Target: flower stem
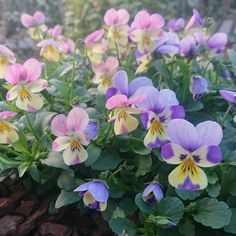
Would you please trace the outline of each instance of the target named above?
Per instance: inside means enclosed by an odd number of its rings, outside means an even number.
[[[119,66],[121,66],[120,54],[119,51],[117,42],[115,42],[115,45],[117,57],[119,62]]]
[[[230,111],[233,106],[232,104],[230,105],[229,106],[225,113],[224,114],[224,115],[221,122],[221,126],[223,126],[224,122],[225,122],[226,118]]]
[[[0,149],[4,150],[5,151],[13,154],[17,156],[21,156],[21,154],[5,146],[1,145],[0,144]]]
[[[27,112],[25,112],[25,115],[30,129],[37,140],[38,142],[40,140],[32,125],[32,123],[29,116]]]

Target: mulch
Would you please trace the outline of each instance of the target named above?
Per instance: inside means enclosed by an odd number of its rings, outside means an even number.
[[[22,183],[18,182],[19,183],[7,186],[1,183],[0,186],[0,236],[21,236],[25,235],[46,236],[107,236],[114,235],[110,230],[108,224],[103,219],[100,213],[95,211],[91,211],[83,216],[80,215],[80,211],[76,207],[76,205],[61,209],[58,214],[50,214],[49,211],[50,203],[52,199],[51,196],[37,197],[34,193],[27,191]]]

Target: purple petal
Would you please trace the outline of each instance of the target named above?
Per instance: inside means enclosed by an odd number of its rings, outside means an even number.
[[[214,48],[217,49],[224,48],[226,45],[228,41],[227,36],[225,33],[217,33],[213,35],[208,39],[208,47],[212,49]]]
[[[158,199],[158,201],[162,199],[163,199],[164,196],[163,193],[162,189],[158,183],[157,185],[156,183],[155,188],[153,191],[154,195],[157,201]]]
[[[87,182],[83,184],[82,184],[73,191],[75,192],[81,192],[88,191],[89,187],[92,182],[90,181],[91,182]]]
[[[101,202],[106,202],[108,200],[109,194],[107,189],[105,185],[101,182],[92,182],[89,186],[89,191],[96,201]]]
[[[172,45],[164,45],[160,46],[157,50],[158,52],[164,55],[167,54],[177,54],[179,51],[179,47]]]
[[[148,184],[146,188],[144,190],[142,194],[142,198],[146,198],[152,191],[153,193],[154,188],[155,190],[156,184],[155,183],[151,183],[149,184]]]
[[[234,103],[236,103],[236,92],[229,91],[225,90],[221,90],[219,91],[221,96],[226,100],[229,102]]]
[[[117,94],[117,89],[113,87],[112,87],[108,89],[106,93],[106,95],[105,95],[107,100],[111,97]]]
[[[148,128],[149,117],[148,112],[143,112],[145,113],[142,113],[141,119],[142,125],[143,125],[145,129],[149,129]]]
[[[99,132],[98,127],[98,122],[89,122],[89,123],[86,129],[85,128],[85,133],[88,135],[90,139],[94,139],[98,136]]]
[[[177,187],[180,187],[178,188],[184,190],[195,191],[199,189],[200,187],[200,185],[198,184],[194,184],[192,183],[190,177],[189,179],[189,175],[185,180],[183,184],[181,184]]]
[[[151,80],[149,78],[145,77],[137,77],[137,78],[131,81],[128,87],[128,96],[130,96],[134,95],[135,92],[140,88],[146,86],[153,86],[153,84]]]
[[[199,25],[203,25],[203,20],[200,15],[197,9],[193,9],[193,14],[195,18],[195,20]]]
[[[177,119],[175,118],[183,119],[185,116],[185,111],[183,106],[182,106],[174,105],[176,106],[171,106],[171,108],[170,108],[172,113],[171,115],[171,119]]]
[[[118,71],[114,76],[113,79],[113,87],[115,87],[118,91],[120,93],[124,95],[128,96],[128,78],[127,73],[123,70]]]
[[[211,146],[208,147],[207,160],[212,163],[216,165],[217,164],[221,162],[222,158],[222,154],[219,148],[219,147],[211,145]]]
[[[204,93],[208,93],[208,84],[207,80],[200,76],[193,76],[192,79],[190,86],[190,90],[193,95],[200,95]]]

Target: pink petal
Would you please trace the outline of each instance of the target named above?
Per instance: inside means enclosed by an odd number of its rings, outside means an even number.
[[[53,119],[51,123],[51,130],[52,134],[53,134],[58,137],[61,136],[66,136],[68,132],[66,126],[66,116],[62,114],[58,114],[60,115],[56,115]]]
[[[102,38],[105,32],[104,29],[100,29],[98,30],[97,30],[93,32],[86,37],[84,41],[85,44],[88,45],[98,41]]]
[[[2,111],[4,112],[0,112],[0,119],[5,119],[13,117],[17,114],[16,112],[6,111]]]
[[[147,11],[143,10],[141,11],[139,11],[136,15],[134,21],[135,23],[135,27],[137,27],[141,29],[145,29],[150,27],[151,23],[150,15]]]
[[[27,72],[23,66],[19,64],[13,64],[15,65],[10,65],[7,69],[4,76],[7,82],[13,85],[14,85],[18,84],[20,80],[25,80],[27,76]]]
[[[119,64],[118,59],[115,57],[108,57],[105,63],[104,67],[105,71],[109,72],[113,72],[114,71],[118,68]]]
[[[24,13],[21,15],[21,22],[23,26],[28,28],[29,27],[33,25],[33,17],[31,15]]]
[[[153,16],[152,14],[150,18],[151,24],[151,29],[158,29],[163,27],[165,22],[164,18],[159,14],[153,14]]]
[[[84,109],[75,107],[69,113],[67,117],[66,124],[66,128],[67,126],[68,131],[74,132],[79,131],[83,131],[87,126],[89,121],[89,117],[87,112]]]
[[[39,78],[41,74],[42,66],[40,62],[36,59],[34,58],[32,58],[28,60],[23,64],[24,67],[27,71],[28,76],[27,77],[27,81],[29,81],[29,82],[37,80]]]
[[[121,9],[117,11],[118,17],[118,25],[124,25],[128,23],[130,16],[129,17],[129,12],[125,9]]]
[[[110,26],[114,24],[118,23],[118,18],[119,20],[117,12],[114,8],[110,8],[112,9],[107,10],[104,16],[104,22],[108,25]]]
[[[143,94],[136,96],[132,96],[132,97],[128,99],[128,103],[129,105],[136,104],[136,103],[144,101],[147,97],[147,94]]]
[[[33,16],[34,19],[37,24],[40,24],[44,23],[45,19],[45,15],[40,11],[36,11]]]
[[[106,108],[110,110],[111,109],[113,109],[121,106],[127,104],[128,100],[126,96],[124,95],[115,95],[113,96],[107,100],[106,104]]]

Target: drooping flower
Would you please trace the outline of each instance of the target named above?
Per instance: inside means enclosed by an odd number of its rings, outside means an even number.
[[[215,33],[215,34],[208,38],[207,44],[210,49],[214,49],[219,50],[224,49],[227,44],[228,40],[227,35],[224,33]]]
[[[62,42],[58,41],[56,41],[53,39],[45,39],[38,43],[37,46],[41,48],[40,53],[40,55],[47,59],[49,61],[56,62],[60,61],[61,54],[63,51],[63,46]]]
[[[142,194],[142,197],[144,201],[150,204],[154,204],[155,202],[159,201],[164,198],[163,192],[162,188],[158,182],[154,181],[147,185],[147,186],[144,190]]]
[[[30,112],[34,112],[42,108],[43,104],[43,99],[38,93],[43,90],[48,86],[48,82],[45,80],[39,79],[41,74],[41,70],[42,68],[41,63],[37,60],[33,58],[27,60],[23,65],[19,64],[14,64],[8,67],[5,73],[5,78],[7,82],[13,86],[8,92],[6,98],[9,102],[16,99],[16,106],[21,109]]]
[[[193,14],[192,16],[185,27],[186,32],[188,30],[196,24],[198,24],[200,26],[204,25],[203,24],[203,20],[200,15],[200,14],[197,9],[193,9]]]
[[[115,74],[113,78],[113,82],[112,87],[107,90],[106,97],[109,98],[115,95],[116,94],[122,94],[128,97],[130,97],[135,94],[135,93],[140,87],[147,86],[153,86],[153,84],[151,80],[149,78],[145,77],[138,77],[133,80],[129,83],[128,77],[127,73],[123,70],[120,70]]]
[[[201,76],[197,75],[194,75],[191,79],[190,87],[190,91],[193,95],[193,98],[197,100],[199,100],[202,96],[204,93],[208,93],[208,83],[206,79]]]
[[[136,44],[137,42],[137,47],[140,52],[143,53],[153,52],[156,48],[157,47],[156,42],[159,38],[161,34],[162,30],[161,29],[164,25],[164,20],[162,16],[158,14],[154,14],[150,15],[147,11],[142,10],[137,13],[135,17],[134,21],[131,26],[131,30],[130,37]]]
[[[177,19],[172,19],[168,21],[168,27],[170,32],[177,32],[184,28],[185,24],[185,20],[182,18],[178,18],[180,19],[175,20]]]
[[[92,209],[94,209],[98,211],[102,211],[106,210],[107,206],[107,202],[109,195],[108,189],[104,183],[100,181],[89,181],[91,182],[87,182],[81,185],[74,190],[74,192],[79,192],[82,197],[83,195],[83,201],[85,205]]]
[[[221,127],[217,122],[209,121],[199,123],[196,127],[186,120],[180,119],[176,119],[171,121],[167,129],[168,136],[171,142],[163,146],[161,152],[162,158],[168,163],[178,165],[169,175],[169,183],[176,188],[180,189],[193,191],[203,189],[207,187],[208,183],[207,177],[203,170],[199,167],[211,167],[219,164],[222,159],[222,155],[219,146],[223,136]]]
[[[105,62],[97,65],[93,65],[93,70],[95,74],[95,75],[92,81],[93,83],[98,84],[98,89],[100,92],[105,94],[108,88],[110,88],[112,85],[112,79],[115,73],[117,72],[119,64],[117,58],[113,57],[108,57]]]
[[[116,135],[125,134],[134,131],[138,126],[138,121],[134,116],[133,118],[132,114],[138,114],[142,113],[142,110],[134,107],[130,107],[130,105],[134,105],[137,103],[146,99],[146,94],[143,94],[138,96],[134,96],[128,99],[126,95],[115,95],[108,99],[106,103],[106,108],[110,110],[114,110],[110,113],[110,117],[109,122],[114,122],[114,130]]]
[[[116,44],[120,46],[126,46],[128,42],[128,35],[129,27],[127,24],[129,20],[129,14],[127,10],[123,9],[115,10],[117,9],[112,8],[107,11],[104,16],[104,20],[107,26],[108,25],[109,26],[108,31],[107,38],[112,41],[110,42],[113,43],[113,42]],[[112,47],[114,48],[114,44]]]
[[[106,52],[107,48],[107,44],[103,39],[105,32],[103,29],[101,29],[93,32],[86,37],[84,41],[87,55],[93,64],[98,64],[102,62],[103,54]]]
[[[221,96],[227,101],[231,103],[234,103],[235,105],[236,101],[236,92],[224,90],[221,90],[219,91]]]
[[[87,151],[83,147],[84,145],[88,145],[90,141],[88,136],[86,132],[86,128],[88,127],[89,117],[87,113],[84,109],[75,107],[69,112],[68,117],[62,114],[56,115],[53,119],[51,123],[51,130],[54,135],[57,136],[52,145],[52,150],[60,152],[63,151],[63,156],[64,162],[68,165],[72,165],[79,164],[85,161],[88,157]]]
[[[10,64],[11,64],[15,63],[16,59],[14,54],[10,49],[5,46],[1,44],[0,45],[0,78],[1,80],[4,76],[4,74],[6,70],[9,65]]]
[[[14,117],[17,113],[9,111],[2,111],[4,112],[0,112],[0,143],[4,144],[8,144],[13,143],[19,140],[19,137],[16,131],[18,131],[17,130],[16,126],[10,123],[9,120],[10,118]]]
[[[21,15],[21,22],[24,27],[28,28],[34,26],[40,25],[44,23],[45,19],[45,15],[41,12],[40,11],[36,11],[33,15],[31,15],[24,13]]]
[[[150,86],[145,87],[140,87],[135,94],[137,97],[141,94],[147,94],[147,98],[144,100],[136,103],[136,106],[144,111],[142,115],[142,123],[145,129],[149,130],[148,131],[144,139],[144,146],[151,148],[157,148],[162,146],[168,142],[169,140],[166,130],[168,125],[172,119],[180,118],[184,118],[185,114],[183,106],[179,106],[179,103],[174,92],[168,89],[163,89],[159,91],[155,88]]]
[[[89,138],[90,139],[96,139],[98,137],[99,133],[99,127],[98,122],[94,121],[90,121],[88,124],[87,128],[86,126],[85,132]]]

